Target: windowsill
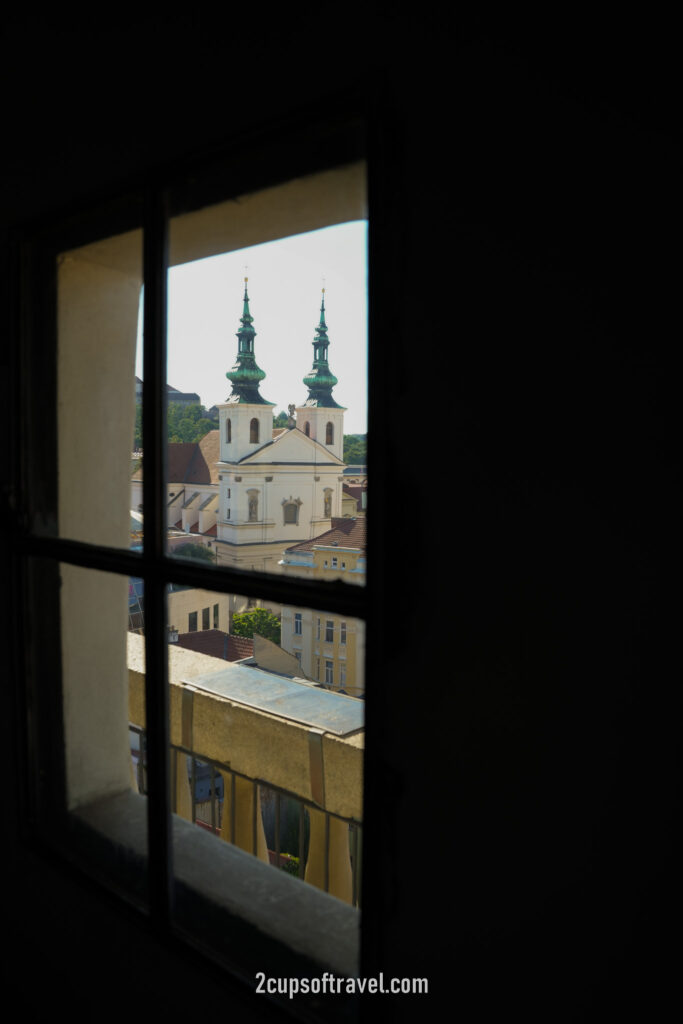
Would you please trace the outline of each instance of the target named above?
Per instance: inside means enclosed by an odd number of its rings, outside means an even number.
[[[334,897],[263,862],[173,814],[173,854],[176,884],[175,889],[176,925],[198,937],[201,944],[221,955],[256,983],[256,973],[262,971],[271,976],[315,976],[329,970],[339,976],[355,976],[358,970],[359,912]],[[72,814],[73,824],[83,826],[81,839],[96,850],[98,864],[111,876],[118,876],[122,883],[141,895],[147,860],[147,800],[132,790],[82,807]]]

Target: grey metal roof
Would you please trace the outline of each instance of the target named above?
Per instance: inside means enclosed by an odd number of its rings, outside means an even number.
[[[286,678],[267,673],[260,669],[233,664],[228,668],[196,677],[186,682],[191,686],[280,717],[332,733],[339,736],[345,736],[364,729],[364,702],[331,691],[320,689]]]

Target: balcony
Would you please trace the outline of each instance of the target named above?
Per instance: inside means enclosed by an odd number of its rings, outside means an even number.
[[[169,659],[172,808],[175,814],[200,828],[352,906],[359,906],[362,829],[363,702],[261,671],[170,646]],[[135,749],[134,788],[145,793],[144,638],[128,634],[129,720]]]

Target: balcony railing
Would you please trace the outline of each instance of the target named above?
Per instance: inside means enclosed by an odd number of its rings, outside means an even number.
[[[279,677],[173,647],[169,649],[172,808],[175,813],[228,842],[354,906],[359,906],[362,852],[362,728],[352,728],[362,721],[362,702],[286,680],[281,685],[295,686],[294,700],[306,708],[298,719],[286,713],[287,701],[279,697],[280,715],[260,699],[270,685],[279,686]],[[143,639],[131,634],[129,638],[129,705],[135,782],[139,793],[146,793]],[[256,707],[248,703],[252,681],[258,696]]]

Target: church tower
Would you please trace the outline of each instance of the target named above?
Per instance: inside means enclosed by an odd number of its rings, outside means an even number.
[[[308,389],[308,397],[301,406],[297,408],[297,425],[305,434],[325,447],[339,459],[343,461],[343,415],[346,409],[338,404],[332,395],[332,389],[338,383],[337,378],[331,372],[328,361],[329,340],[327,336],[328,330],[325,319],[325,291],[323,287],[319,322],[316,328],[313,343],[313,365],[311,371],[303,380]]]
[[[220,435],[220,462],[234,463],[255,451],[272,438],[273,404],[264,399],[259,392],[259,385],[266,375],[257,365],[254,353],[254,341],[256,333],[253,327],[253,318],[250,313],[247,280],[245,276],[242,324],[236,335],[238,339],[237,363],[225,374],[232,384],[232,390],[225,403],[218,404]]]

